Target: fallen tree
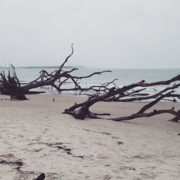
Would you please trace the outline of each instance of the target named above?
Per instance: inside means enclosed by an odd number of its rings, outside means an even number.
[[[146,83],[143,79],[143,81],[125,86],[121,88],[114,86],[113,88],[109,88],[108,90],[109,91],[102,94],[97,94],[89,96],[88,100],[82,103],[73,105],[73,106],[68,109],[64,110],[64,114],[69,114],[73,116],[77,119],[79,119],[83,120],[87,117],[92,118],[105,119],[117,121],[130,120],[137,118],[144,117],[149,117],[160,114],[165,113],[169,113],[175,116],[173,117],[175,118],[171,119],[171,120],[176,122],[180,120],[180,110],[174,111],[176,110],[172,107],[171,109],[167,110],[155,110],[151,112],[146,113],[146,111],[153,107],[156,104],[160,101],[168,98],[169,101],[176,102],[177,100],[175,99],[180,99],[180,94],[176,94],[176,90],[180,85],[180,83],[176,84],[175,85],[175,82],[180,81],[180,75],[178,75],[166,81],[161,81],[150,83]],[[111,115],[107,113],[97,114],[90,111],[90,107],[97,103],[98,102],[127,102],[140,101],[144,101],[151,100],[153,100],[144,106],[136,113],[129,116],[114,118],[103,118],[99,116],[102,115]],[[169,85],[169,86],[163,89],[163,90],[152,95],[150,95],[147,93],[141,93],[146,90],[147,87],[153,87],[159,85]],[[174,83],[172,86],[171,83]],[[136,88],[141,88],[139,89]]]
[[[129,116],[113,118],[102,118],[116,121],[129,120],[142,117],[149,117],[160,114],[164,113],[168,113],[174,115],[174,118],[170,120],[177,122],[180,120],[180,110],[176,111],[173,107],[167,110],[154,110],[148,113],[147,111],[160,101],[165,99],[169,101],[175,102],[180,98],[180,94],[176,94],[176,89],[180,87],[180,83],[176,83],[180,80],[180,74],[172,78],[165,81],[159,81],[150,83],[146,83],[145,80],[140,81],[140,82],[128,85],[121,88],[115,84],[115,78],[113,81],[105,83],[101,85],[91,86],[85,88],[81,87],[80,80],[85,78],[89,78],[95,75],[99,75],[106,72],[112,72],[110,71],[95,72],[89,75],[85,76],[75,76],[71,74],[71,73],[79,69],[73,68],[67,71],[66,72],[63,68],[73,54],[74,53],[73,44],[71,47],[72,50],[71,53],[65,60],[58,69],[50,73],[49,74],[46,70],[42,70],[43,76],[41,75],[36,79],[25,85],[21,84],[16,74],[14,66],[11,65],[11,70],[10,68],[6,69],[8,70],[7,76],[4,70],[0,75],[0,91],[2,94],[6,94],[10,95],[11,99],[26,100],[25,94],[29,94],[31,89],[32,89],[44,86],[51,86],[61,93],[63,91],[79,91],[80,93],[84,91],[89,91],[91,90],[96,93],[90,94],[87,95],[89,96],[88,100],[82,103],[74,105],[68,109],[64,111],[65,114],[69,114],[73,116],[77,119],[82,119],[83,121],[86,117],[93,118],[97,118],[102,119],[101,115],[111,115],[108,113],[97,114],[90,111],[90,107],[91,107],[98,102],[125,102],[142,101],[153,100],[144,106],[136,113]],[[63,88],[62,85],[69,80],[74,84],[74,88]],[[149,87],[153,88],[156,92],[152,95],[148,94],[145,90]],[[154,87],[160,85],[169,85],[162,90],[158,92]]]
[[[100,92],[107,92],[109,83],[99,86],[93,86],[87,87],[85,88],[80,86],[79,80],[92,77],[92,76],[96,75],[100,75],[103,73],[108,72],[112,72],[108,70],[107,71],[95,72],[89,75],[85,76],[75,76],[71,74],[73,72],[79,69],[75,68],[71,68],[73,69],[67,71],[63,70],[63,68],[68,61],[68,59],[72,56],[74,52],[73,45],[71,47],[71,53],[65,60],[58,69],[50,73],[49,74],[46,70],[42,70],[43,74],[36,79],[25,85],[22,85],[19,80],[16,74],[15,68],[11,64],[10,68],[7,68],[8,73],[6,75],[5,71],[1,72],[0,75],[0,93],[10,95],[11,99],[25,100],[26,99],[25,94],[29,94],[31,89],[34,89],[40,87],[46,86],[50,86],[54,87],[60,94],[63,91],[78,91],[80,92],[87,91],[91,90],[99,93]],[[68,81],[69,80],[74,84],[74,88],[62,88],[63,84]],[[114,82],[109,82],[112,83]]]

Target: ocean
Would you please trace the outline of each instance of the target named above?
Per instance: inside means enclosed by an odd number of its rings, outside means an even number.
[[[114,79],[119,79],[115,81],[115,82],[117,86],[122,87],[122,86],[134,83],[140,82],[141,80],[145,80],[147,83],[169,79],[179,74],[180,74],[180,68],[172,69],[105,69],[101,68],[83,67],[77,67],[79,70],[73,72],[72,74],[78,76],[85,76],[95,72],[103,71],[107,70],[111,70],[113,72],[102,73],[104,74],[99,75],[95,75],[89,78],[81,79],[80,84],[84,87],[88,87],[92,85],[99,85],[108,82],[112,81]],[[59,68],[57,67],[17,67],[16,70],[17,75],[21,82],[26,83],[27,83],[39,77],[40,73],[39,72],[44,68],[47,72],[51,72]],[[44,88],[40,88],[37,90],[45,91],[48,93],[58,93],[53,89],[49,87],[42,87]],[[65,88],[74,87],[74,86],[69,80],[64,86],[63,88]],[[156,89],[158,91],[162,90],[162,89],[167,86],[157,86]],[[151,93],[154,91],[153,88],[147,88],[146,92]],[[74,67],[68,66],[63,70],[69,70],[73,68]],[[176,90],[180,93],[180,89]],[[67,93],[74,93],[72,92],[64,92]],[[2,71],[2,67],[0,70]]]

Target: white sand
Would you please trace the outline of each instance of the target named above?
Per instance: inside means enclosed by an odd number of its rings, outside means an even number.
[[[5,96],[0,95],[0,99],[3,98],[0,104],[0,180],[31,180],[37,177],[42,172],[46,174],[45,180],[54,180],[58,179],[67,180],[95,180],[121,179],[130,180],[143,180],[147,179],[166,180],[180,180],[180,135],[180,123],[176,123],[167,121],[173,116],[167,114],[156,116],[149,118],[142,118],[130,121],[119,122],[100,120],[87,119],[84,121],[75,119],[68,115],[61,114],[65,108],[68,108],[76,102],[82,102],[84,98],[76,96],[52,95],[28,95],[29,101],[15,101],[5,100]],[[138,110],[144,103],[99,103],[92,108],[97,112],[109,112],[116,117],[125,115],[129,115]],[[172,107],[171,103],[161,103],[155,108],[165,108]],[[23,165],[17,170],[17,161],[22,161]],[[178,108],[180,109],[180,104],[173,104]],[[8,164],[2,163],[2,161],[10,162]],[[51,102],[54,97],[56,102]]]

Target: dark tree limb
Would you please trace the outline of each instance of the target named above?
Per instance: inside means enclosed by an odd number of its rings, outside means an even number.
[[[1,73],[0,74],[1,81],[0,82],[0,91],[2,94],[6,94],[10,95],[11,100],[15,99],[22,100],[27,100],[27,99],[24,94],[20,87],[20,82],[18,78],[17,77],[14,66],[12,64],[8,70],[7,69],[8,73],[7,78],[5,73],[4,71]],[[12,67],[12,71],[11,73],[11,69]]]
[[[153,95],[144,97],[144,93],[140,93],[139,97],[131,98],[127,99],[123,99],[124,97],[128,97],[132,95],[136,95],[136,93],[141,92],[146,89],[145,88],[137,90],[132,90],[137,87],[147,86],[147,87],[151,86],[160,85],[168,85],[173,82],[178,81],[180,80],[180,75],[179,75],[166,81],[160,81],[152,83],[145,83],[145,81],[141,81],[141,82],[122,87],[123,88],[114,87],[110,89],[108,89],[108,91],[103,94],[99,94],[91,95],[89,99],[85,102],[84,103],[76,104],[70,108],[65,110],[64,114],[69,114],[73,116],[77,119],[82,119],[83,121],[86,117],[93,118],[100,118],[97,114],[90,112],[89,108],[95,104],[96,103],[102,101],[110,102],[115,101],[119,101],[124,102],[128,101],[130,102],[140,100],[148,100],[153,98],[156,99],[147,104],[140,109],[137,113],[130,116],[115,118],[108,118],[108,119],[117,121],[128,120],[137,118],[142,117],[148,117],[159,114],[165,113],[169,113],[174,115],[176,117],[171,120],[174,121],[178,121],[180,117],[179,112],[180,111],[174,111],[173,109],[169,110],[154,110],[153,112],[149,113],[145,113],[145,112],[160,101],[168,97],[168,98],[179,98],[180,100],[180,95],[174,93],[176,89],[180,86],[180,84],[175,84],[172,86],[168,87],[157,93]],[[131,92],[127,92],[130,91],[131,89]],[[174,99],[172,100],[175,101]]]
[[[118,121],[130,120],[143,117],[150,117],[156,115],[167,113],[171,114],[175,116],[175,118],[173,118],[173,121],[177,121],[176,122],[180,119],[180,115],[179,112],[174,111],[173,109],[168,109],[170,110],[155,110],[151,112],[147,113],[139,113],[133,114],[130,116],[121,117],[117,118],[109,118],[109,120]]]
[[[79,80],[86,78],[89,78],[95,75],[100,75],[103,73],[110,72],[112,71],[109,71],[95,72],[89,75],[85,76],[73,76],[71,73],[76,70],[79,70],[76,68],[74,68],[70,70],[66,71],[63,70],[63,68],[73,54],[74,53],[73,44],[71,46],[71,52],[69,56],[67,56],[65,60],[61,65],[58,70],[52,71],[54,72],[49,73],[45,70],[39,71],[44,74],[40,76],[34,80],[27,84],[21,84],[18,78],[17,77],[14,66],[12,66],[13,73],[11,75],[10,70],[9,68],[8,71],[8,75],[7,79],[6,76],[4,72],[0,73],[0,92],[3,94],[7,94],[11,96],[11,99],[20,99],[18,100],[25,98],[24,94],[29,94],[29,90],[44,86],[51,86],[61,93],[63,91],[75,91],[77,90],[81,92],[84,91],[89,91],[91,90],[99,93],[100,92],[104,92],[108,91],[108,86],[110,83],[107,84],[102,86],[91,86],[86,88],[82,88],[79,82]],[[71,80],[75,87],[71,88],[63,89],[62,86],[67,80]]]
[[[171,97],[171,93],[173,92],[169,92],[169,93],[162,95],[155,100],[149,103],[142,108],[141,109],[138,113],[137,111],[137,114],[141,114],[145,112],[146,110],[150,108],[156,104],[161,100],[166,97]]]

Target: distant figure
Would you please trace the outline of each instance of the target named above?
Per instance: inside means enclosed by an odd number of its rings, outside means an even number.
[[[38,73],[42,74],[40,75],[41,81],[44,81],[44,79],[46,72],[47,71],[43,70]]]

